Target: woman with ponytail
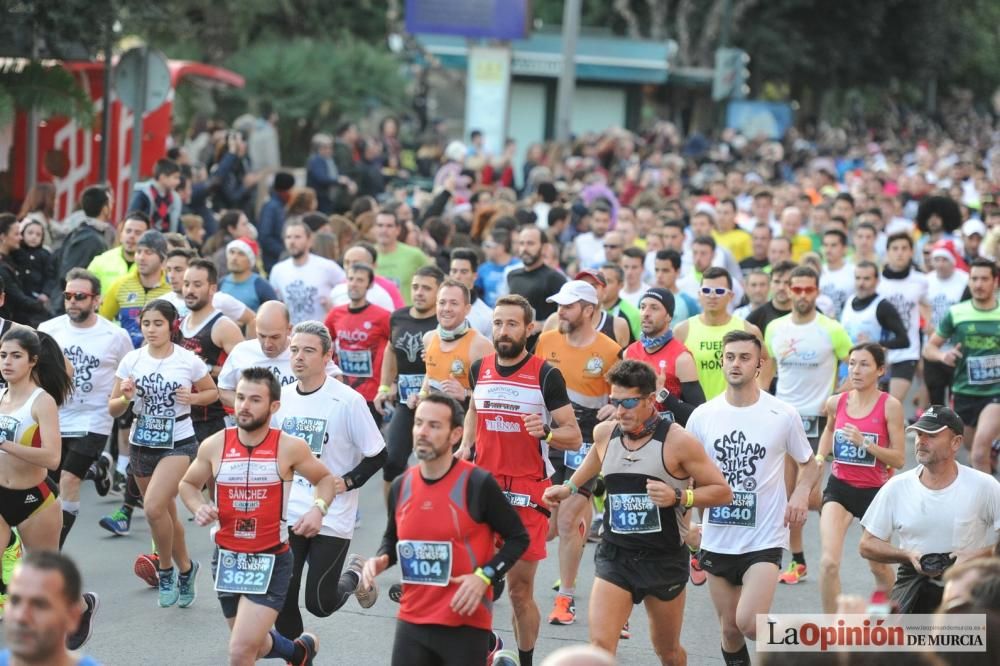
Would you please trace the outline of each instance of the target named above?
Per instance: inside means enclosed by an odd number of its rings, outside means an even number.
[[[144,501],[144,510],[159,554],[159,607],[167,607],[179,602],[181,608],[193,604],[198,563],[190,559],[175,504],[179,483],[197,452],[198,444],[190,417],[191,405],[203,406],[218,400],[218,390],[202,360],[176,343],[179,332],[179,317],[176,308],[166,300],[157,299],[148,303],[140,313],[140,328],[146,345],[125,355],[118,368],[109,403],[109,413],[116,418],[124,414],[131,404],[135,415],[129,436],[132,447],[131,466]],[[175,572],[174,561],[180,574]]]

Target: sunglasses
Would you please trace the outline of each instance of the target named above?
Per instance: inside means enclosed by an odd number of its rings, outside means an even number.
[[[799,295],[806,295],[815,293],[817,290],[817,288],[813,286],[809,286],[805,287],[790,287],[790,291],[794,294]]]
[[[700,288],[700,292],[704,295],[708,296],[709,295],[722,296],[731,291],[727,288],[719,287],[704,287],[704,286]]]
[[[603,247],[605,249],[619,249],[623,246],[616,244],[604,244]]]
[[[63,292],[64,300],[71,300],[79,302],[86,300],[94,296],[94,294],[83,292]]]
[[[612,406],[616,408],[620,406],[629,409],[635,408],[641,401],[643,397],[629,397],[631,398],[620,399],[610,398],[609,401]]]

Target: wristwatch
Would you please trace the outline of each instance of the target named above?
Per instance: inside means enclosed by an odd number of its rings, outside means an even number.
[[[682,491],[678,488],[674,486],[675,500],[675,506],[681,506],[683,502],[683,495]]]
[[[543,424],[543,435],[542,440],[546,441],[546,442],[550,441],[551,437],[552,431],[551,427],[547,424]]]
[[[494,580],[496,573],[495,569],[487,565],[481,568],[483,572],[491,581]]]
[[[670,395],[670,391],[665,386],[657,392],[656,397],[656,403],[661,405],[665,405],[667,400]]]

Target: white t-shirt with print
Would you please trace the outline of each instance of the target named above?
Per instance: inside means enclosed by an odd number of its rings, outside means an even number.
[[[137,391],[133,404],[137,422],[145,415],[174,418],[173,439],[175,443],[195,435],[190,414],[190,405],[177,402],[175,397],[177,389],[184,387],[190,388],[198,381],[208,375],[208,368],[202,360],[190,351],[174,343],[171,355],[161,359],[151,357],[146,346],[127,353],[118,366],[116,377],[123,380],[131,377],[136,381]]]
[[[273,426],[282,428],[286,421],[293,421],[297,424],[286,429],[323,430],[323,445],[320,460],[335,476],[342,476],[356,467],[363,458],[375,456],[385,448],[385,443],[363,397],[353,389],[334,379],[328,378],[316,392],[304,395],[299,392],[297,383],[285,386],[282,390],[281,406],[272,419]],[[319,534],[347,539],[352,539],[358,504],[358,488],[334,497]],[[293,524],[314,505],[314,486],[296,473],[293,481],[288,506],[288,523]],[[303,419],[309,423],[303,425]]]
[[[895,307],[908,331],[909,345],[905,349],[888,349],[887,358],[890,364],[894,363],[919,360],[921,354],[920,347],[920,313],[919,304],[927,301],[928,293],[927,276],[911,268],[909,275],[901,280],[881,277],[878,287],[878,293]]]
[[[968,273],[956,269],[951,276],[944,280],[938,277],[937,272],[932,272],[927,275],[928,287],[928,297],[931,307],[932,323],[935,330],[951,306],[959,302],[968,284]]]
[[[113,420],[108,411],[107,403],[115,382],[115,372],[122,360],[133,348],[131,338],[125,330],[100,316],[91,327],[80,327],[73,324],[67,315],[62,315],[39,324],[38,330],[52,336],[61,347],[65,356],[73,366],[73,392],[59,410],[59,424],[63,438],[82,437],[89,433],[108,436],[112,429]]]
[[[839,320],[844,307],[853,296],[855,292],[854,273],[855,268],[853,264],[845,262],[844,266],[836,270],[831,269],[827,266],[823,267],[819,282],[820,292],[831,299],[833,307],[832,313],[826,313],[832,318]]]
[[[288,347],[277,356],[273,358],[268,357],[263,351],[258,340],[246,340],[236,345],[226,359],[219,374],[217,383],[220,390],[235,390],[242,370],[253,367],[263,367],[269,369],[282,387],[289,385],[297,381],[291,369],[290,362],[291,355]],[[331,360],[327,365],[327,376],[334,377],[343,373]]]
[[[1000,483],[994,477],[958,463],[958,476],[948,487],[940,490],[929,489],[921,481],[922,466],[894,475],[878,492],[861,521],[862,526],[875,537],[887,541],[897,536],[898,548],[922,553],[948,553],[962,550],[987,548],[997,544],[1000,527]]]
[[[704,510],[702,548],[708,551],[725,554],[742,554],[770,548],[789,548],[789,530],[783,524],[787,501],[784,477],[785,454],[802,463],[809,461],[813,455],[798,414],[794,408],[761,390],[757,403],[746,407],[736,407],[728,403],[724,393],[697,407],[689,418],[686,429],[701,442],[709,456],[721,470],[734,492],[733,505]]]
[[[314,254],[309,254],[305,263],[301,266],[295,265],[294,260],[289,258],[276,264],[271,270],[270,281],[280,298],[288,308],[292,325],[308,320],[324,321],[329,308],[329,295],[334,286],[347,280],[343,270],[337,263]]]
[[[770,356],[775,359],[778,376],[775,396],[795,408],[801,416],[809,417],[822,415],[824,404],[834,390],[837,373],[838,361],[846,358],[852,345],[851,339],[842,324],[817,312],[812,321],[802,324],[794,323],[791,314],[782,316],[769,324],[765,333],[765,342]]]

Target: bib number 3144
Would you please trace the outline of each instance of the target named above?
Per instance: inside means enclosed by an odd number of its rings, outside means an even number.
[[[397,555],[401,568],[403,582],[413,584],[437,586],[448,586],[451,577],[452,559],[452,542],[430,541],[402,540],[397,543]]]

